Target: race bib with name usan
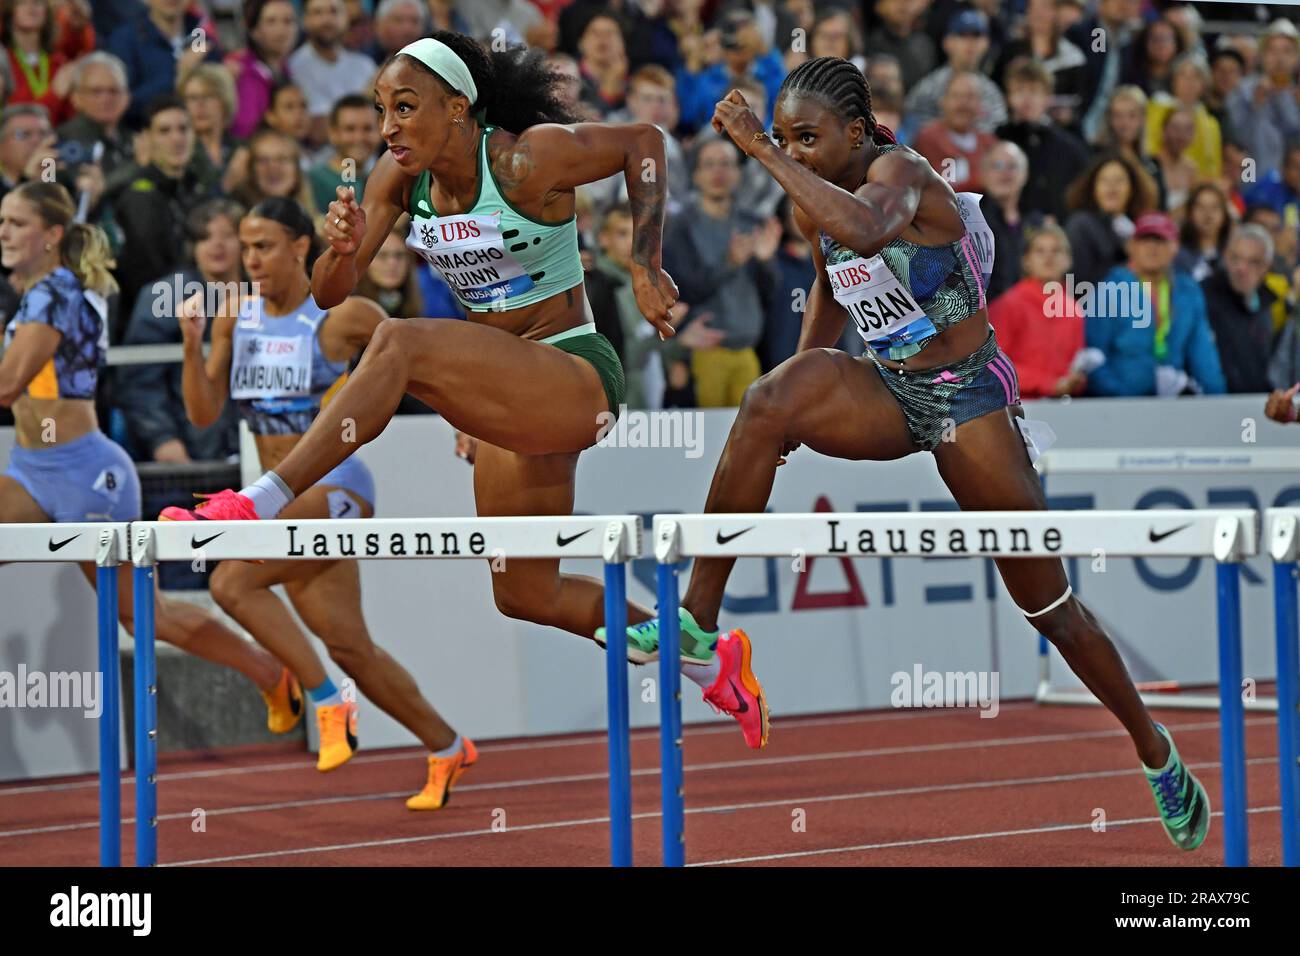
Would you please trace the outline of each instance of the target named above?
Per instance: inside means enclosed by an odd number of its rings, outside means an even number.
[[[478,213],[434,218],[415,217],[412,221],[406,244],[432,266],[465,305],[482,307],[496,300],[508,300],[532,289],[535,283],[505,246],[500,227],[501,215],[500,211],[488,214]]]
[[[307,396],[311,393],[312,352],[310,335],[284,336],[245,333],[240,335],[232,362],[230,395],[233,400],[263,400]]]
[[[935,332],[933,324],[885,262],[880,254],[870,257],[856,256],[836,264],[827,263],[827,270],[834,298],[850,314],[863,340],[877,348],[908,343]]]

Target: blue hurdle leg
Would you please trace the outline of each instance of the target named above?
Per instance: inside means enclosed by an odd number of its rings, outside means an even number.
[[[1282,824],[1283,866],[1300,867],[1300,807],[1296,804],[1300,793],[1300,675],[1300,627],[1298,623],[1296,569],[1295,563],[1274,563],[1275,630],[1276,634],[1279,758]]]
[[[660,670],[661,772],[663,852],[663,865],[668,866],[683,866],[685,853],[684,838],[683,767],[680,675],[680,626],[678,617],[679,597],[676,564],[659,564],[657,570],[658,611],[660,619],[659,656]]]
[[[626,648],[627,607],[626,602],[626,566],[621,563],[605,563],[605,612],[607,681],[611,862],[614,867],[632,866],[631,780],[628,687]]]
[[[117,867],[121,865],[120,837],[121,821],[120,791],[121,777],[118,654],[118,570],[116,566],[99,566],[97,570],[98,640],[99,667],[103,682],[103,702],[99,722],[100,866]]]
[[[135,618],[135,682],[136,866],[153,866],[157,864],[156,815],[157,728],[155,636],[154,629],[154,566],[134,567],[133,577]]]
[[[1241,634],[1240,565],[1236,563],[1218,563],[1217,570],[1221,746],[1221,762],[1223,786],[1223,818],[1226,866],[1248,866],[1248,837],[1242,685],[1243,672]]]

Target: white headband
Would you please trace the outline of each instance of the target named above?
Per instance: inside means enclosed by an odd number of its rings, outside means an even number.
[[[446,81],[455,89],[467,95],[472,106],[478,99],[477,89],[469,69],[461,58],[449,47],[437,39],[426,37],[409,44],[401,49],[399,53],[408,55],[418,60]]]

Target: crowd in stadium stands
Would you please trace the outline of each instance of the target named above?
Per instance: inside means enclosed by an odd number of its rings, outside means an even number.
[[[524,43],[544,51],[576,116],[593,121],[655,123],[667,136],[668,207],[663,258],[681,291],[679,336],[663,343],[638,313],[630,282],[632,220],[621,175],[578,189],[577,214],[592,315],[624,359],[633,408],[735,406],[752,380],[793,354],[815,266],[781,190],[766,172],[709,126],[715,102],[735,87],[768,123],[785,73],[809,56],[850,58],[869,78],[875,115],[960,190],[978,192],[998,250],[987,301],[1003,349],[1016,361],[1025,397],[1179,395],[1269,391],[1300,381],[1300,38],[1290,7],[1111,0],[156,0],[1,0],[0,196],[23,181],[56,175],[111,238],[121,290],[109,322],[113,345],[180,342],[173,306],[186,284],[238,282],[241,266],[236,227],[242,211],[266,196],[293,196],[319,221],[339,184],[355,182],[359,194],[384,145],[369,90],[379,63],[435,28],[469,33],[488,45]],[[232,418],[199,432],[184,419],[177,364],[118,366],[102,378],[101,419],[139,461],[225,458],[236,452]],[[400,221],[359,288],[397,317],[463,315],[443,281],[405,249]],[[15,293],[0,279],[0,314],[13,314]],[[840,346],[860,354],[863,344],[849,331]]]

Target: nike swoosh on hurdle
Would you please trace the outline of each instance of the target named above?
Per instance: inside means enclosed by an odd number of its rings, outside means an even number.
[[[55,542],[52,537],[48,543],[49,552],[56,552],[81,536],[79,533],[61,542]]]

